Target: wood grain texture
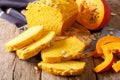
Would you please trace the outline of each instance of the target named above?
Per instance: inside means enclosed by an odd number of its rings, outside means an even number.
[[[117,15],[111,15],[111,18],[109,22],[109,25],[115,28],[120,29],[120,21],[119,23],[120,19],[120,3],[119,5],[120,1],[120,0],[106,0],[108,3],[110,7],[112,13],[115,13]]]
[[[51,74],[44,72],[46,71],[38,70],[40,71],[35,70],[35,68],[40,60],[39,58],[35,57],[27,61],[25,61],[19,60],[15,53],[16,52],[10,53],[8,52],[5,47],[5,43],[19,34],[20,34],[21,31],[18,30],[15,25],[11,24],[11,23],[4,20],[0,19],[0,80],[120,80],[120,72],[116,73],[112,70],[112,69],[104,73],[101,73],[97,74],[93,72],[93,68],[97,65],[101,63],[103,60],[100,58],[92,58],[82,59],[79,61],[84,61],[86,62],[86,66],[85,69],[82,74],[81,74],[77,76],[65,77],[55,76]],[[112,15],[110,20],[109,25],[115,28],[120,29],[120,0],[106,0],[110,6],[111,10],[111,12],[115,13],[117,15]],[[40,56],[38,55],[37,55],[38,57]]]

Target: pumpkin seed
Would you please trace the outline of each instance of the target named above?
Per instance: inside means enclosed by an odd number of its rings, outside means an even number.
[[[47,5],[51,7],[54,5],[50,3]]]
[[[72,67],[68,69],[70,70],[75,70],[72,68]]]
[[[98,39],[94,38],[96,37],[92,38],[93,41],[94,39],[94,41]]]
[[[50,40],[50,45],[52,46],[54,44],[54,40]]]
[[[117,14],[113,12],[111,12],[112,17],[113,16],[116,16]]]
[[[114,34],[113,31],[110,31],[109,34],[112,35]]]
[[[55,3],[58,5],[59,5],[62,3],[60,2]]]
[[[54,0],[50,0],[50,2],[54,2]]]
[[[78,50],[77,53],[82,53],[84,51]]]
[[[67,59],[70,55],[67,54],[62,57],[65,59]]]
[[[58,6],[56,5],[52,6],[55,8],[58,8]]]
[[[113,31],[114,29],[113,28],[109,28],[108,31]]]
[[[63,49],[61,53],[63,54],[66,54],[66,51],[64,50]]]
[[[38,71],[38,67],[36,66],[33,68],[37,71]]]

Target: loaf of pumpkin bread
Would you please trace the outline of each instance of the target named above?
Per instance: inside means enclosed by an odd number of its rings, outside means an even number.
[[[49,48],[45,49],[41,51],[41,55],[43,62],[47,62],[51,63],[58,62],[67,61],[73,59],[80,59],[81,58],[83,54],[81,53],[83,52],[85,48],[85,44],[81,41],[75,36],[71,36],[73,37],[66,38],[66,39],[55,42],[54,45]]]
[[[85,62],[75,61],[66,61],[68,62],[54,63],[50,63],[40,62],[38,65],[38,67],[47,72],[55,75],[66,76],[77,75],[81,74],[84,69],[85,65]]]
[[[48,30],[46,31],[52,30],[57,32],[55,33],[59,35],[59,34],[64,31],[74,23],[77,12],[77,6],[74,0],[39,0],[28,4],[26,13],[26,17],[28,25],[28,28],[39,25],[43,25],[44,26],[44,30]]]
[[[9,41],[5,44],[8,51],[14,51],[26,46],[36,41],[40,38],[42,37],[43,31],[43,26],[34,26],[36,27],[32,27],[23,32],[11,40]]]

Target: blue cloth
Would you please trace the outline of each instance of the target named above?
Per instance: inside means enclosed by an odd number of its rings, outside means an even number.
[[[26,24],[27,24],[24,14],[23,16],[19,11],[26,8],[26,7],[29,2],[36,1],[34,0],[0,0],[0,18],[4,19],[10,22],[15,24],[17,27],[21,27],[25,25]]]

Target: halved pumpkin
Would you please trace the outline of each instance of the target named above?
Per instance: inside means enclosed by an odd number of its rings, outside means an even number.
[[[110,9],[108,5],[105,0],[76,0],[76,2],[78,6],[78,13],[76,19],[76,21],[83,25],[84,26],[88,29],[93,30],[98,30],[102,28],[109,22],[110,16]]]

